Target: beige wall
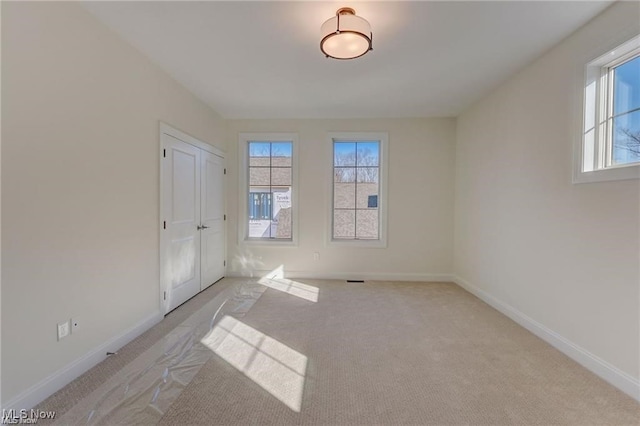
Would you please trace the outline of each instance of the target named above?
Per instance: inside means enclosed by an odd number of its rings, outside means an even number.
[[[380,278],[393,275],[410,279],[425,279],[434,274],[450,274],[452,270],[453,198],[455,119],[439,119],[317,120],[229,120],[227,128],[228,202],[228,270],[230,274],[259,273],[270,270],[282,264],[289,276],[353,277]],[[299,247],[270,247],[263,245],[238,244],[238,142],[239,132],[295,132],[299,138]],[[331,146],[327,139],[327,133],[338,131],[373,132],[389,132],[388,245],[387,249],[331,247],[326,246],[328,207],[331,203]],[[319,261],[313,261],[313,252],[321,253]]]
[[[159,119],[207,142],[222,144],[224,137],[223,121],[211,110],[76,4],[70,3],[2,3],[2,294],[2,397],[5,402],[113,337],[159,311],[158,219],[159,181]],[[81,331],[57,343],[55,324],[73,317],[81,318]]]
[[[572,185],[572,143],[578,132],[581,111],[580,90],[585,63],[603,53],[622,37],[640,31],[640,4],[635,1],[616,4],[460,116],[457,125],[455,228],[455,271],[459,277],[637,380],[639,373],[639,324],[640,182],[635,180]]]

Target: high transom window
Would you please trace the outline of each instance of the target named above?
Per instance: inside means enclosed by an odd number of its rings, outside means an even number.
[[[574,181],[581,182],[638,178],[640,174],[640,34],[587,64],[584,91],[584,103],[582,137],[579,153],[576,158]]]

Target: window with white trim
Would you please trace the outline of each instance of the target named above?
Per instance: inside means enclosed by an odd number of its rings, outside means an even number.
[[[386,171],[386,142],[387,138],[385,134],[368,134],[345,133],[333,135],[331,139],[332,147],[332,193],[331,216],[331,242],[351,242],[356,241],[364,245],[383,246],[386,241],[386,204],[384,178]]]
[[[607,71],[610,88],[609,93],[611,101],[606,116],[611,134],[608,135],[611,140],[607,163],[615,166],[620,165],[640,162],[640,49],[636,49],[631,57],[625,59],[614,65],[608,67]]]
[[[292,243],[295,239],[295,227],[297,219],[295,212],[296,195],[294,190],[296,185],[295,135],[287,134],[242,134],[240,138],[241,174],[241,184],[243,196],[241,223],[239,227],[242,241],[256,241]]]
[[[583,121],[581,155],[579,159],[580,174],[598,176],[612,175],[612,179],[638,178],[640,166],[640,35],[632,39],[591,62],[587,65],[584,95],[584,117]],[[599,179],[592,180],[609,180],[609,178]]]

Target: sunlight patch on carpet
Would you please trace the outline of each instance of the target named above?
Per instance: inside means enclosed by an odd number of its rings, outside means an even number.
[[[307,364],[307,357],[259,331],[230,316],[226,316],[200,341],[219,356],[295,412],[300,412]]]
[[[318,302],[319,290],[317,287],[305,284],[284,278],[284,266],[281,265],[268,273],[258,280],[258,283],[275,290],[287,293],[300,298],[313,302]]]

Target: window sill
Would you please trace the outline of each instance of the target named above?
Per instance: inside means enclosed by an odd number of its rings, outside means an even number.
[[[614,167],[610,168],[597,170],[589,172],[578,172],[573,175],[573,184],[590,183],[612,181],[628,180],[635,179],[640,179],[640,163],[639,165]]]
[[[285,240],[263,239],[245,239],[241,241],[241,244],[246,245],[260,246],[279,247],[298,247],[298,242],[295,240]]]
[[[387,245],[386,241],[382,240],[336,240],[330,239],[327,244],[330,247],[356,248],[363,248],[386,249]]]

